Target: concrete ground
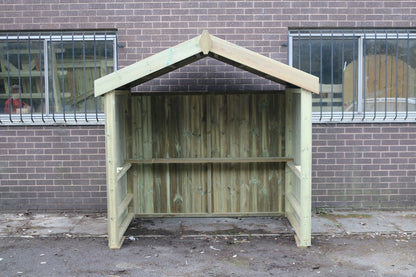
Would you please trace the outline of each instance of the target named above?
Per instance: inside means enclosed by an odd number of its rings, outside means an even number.
[[[324,214],[314,214],[312,220],[312,248],[300,249],[295,246],[292,229],[285,218],[262,217],[242,218],[157,218],[134,219],[126,234],[126,240],[121,250],[108,250],[106,238],[106,217],[101,214],[82,215],[78,214],[0,214],[0,276],[188,276],[309,276],[313,275],[330,276],[416,276],[416,212],[340,212]]]

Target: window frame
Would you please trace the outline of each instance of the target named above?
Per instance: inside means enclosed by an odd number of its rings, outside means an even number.
[[[408,111],[409,100],[416,101],[416,99],[409,99],[408,94],[406,98],[406,111],[399,111],[399,110],[378,112],[366,111],[364,103],[366,101],[364,85],[365,86],[364,78],[365,64],[365,48],[364,44],[365,40],[374,40],[378,41],[395,40],[416,40],[416,30],[412,29],[358,29],[354,30],[334,29],[290,29],[288,35],[288,64],[293,67],[294,53],[294,41],[299,38],[314,38],[318,37],[325,38],[339,37],[348,38],[357,38],[357,100],[356,109],[351,112],[345,112],[343,109],[342,112],[334,111],[331,104],[331,112],[326,112],[322,111],[322,103],[320,111],[312,112],[312,119],[314,123],[341,122],[346,123],[350,122],[354,123],[359,122],[407,122],[416,120],[416,111]],[[406,81],[410,80],[408,76]],[[398,100],[396,96],[396,105]],[[320,85],[322,91],[322,83]]]
[[[0,33],[0,42],[11,41],[24,41],[23,43],[35,42],[42,45],[43,57],[41,62],[44,68],[44,72],[40,79],[42,79],[43,85],[41,92],[44,105],[44,109],[41,113],[19,114],[0,114],[0,126],[17,125],[58,125],[62,124],[69,125],[100,125],[105,123],[104,111],[99,111],[96,107],[95,112],[84,112],[72,111],[65,113],[65,108],[63,113],[56,113],[50,110],[50,104],[49,106],[50,97],[53,93],[49,87],[50,79],[54,77],[50,69],[51,63],[51,54],[49,50],[51,43],[55,42],[82,41],[88,42],[105,41],[105,42],[112,41],[112,45],[111,49],[114,54],[104,58],[106,61],[111,58],[113,62],[113,69],[115,72],[118,68],[118,36],[116,31],[34,31],[32,32],[5,32]],[[19,75],[21,70],[19,69]]]

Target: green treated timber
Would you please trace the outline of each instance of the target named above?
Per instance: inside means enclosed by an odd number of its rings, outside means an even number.
[[[213,57],[225,62],[229,61],[233,64],[242,65],[245,70],[252,72],[265,78],[270,79],[278,83],[288,83],[307,90],[313,93],[319,94],[319,78],[307,73],[257,53],[214,36],[209,36],[212,40],[212,44],[210,52],[213,53]],[[217,55],[226,59],[224,60],[215,56]]]
[[[131,167],[133,165],[130,163],[125,163],[122,167],[118,167],[117,170],[117,181],[119,181],[127,172]]]
[[[132,83],[148,75],[153,74],[158,71],[171,67],[176,64],[202,52],[199,44],[200,36],[189,40],[144,59],[138,62],[107,75],[99,79],[95,80],[94,84],[95,92],[95,96],[99,96],[117,88],[123,87],[130,83]]]
[[[234,212],[224,213],[215,212],[211,213],[141,213],[134,215],[138,218],[145,217],[181,217],[185,218],[194,217],[196,218],[201,217],[232,217],[236,216],[241,217],[248,217],[271,216],[276,216],[280,217],[284,216],[284,214],[280,212],[254,212],[232,213]]]
[[[300,180],[302,177],[302,173],[301,166],[297,165],[296,165],[292,162],[291,161],[287,163],[287,165],[294,175],[295,174]]]
[[[119,205],[117,209],[118,209],[117,216],[119,218],[121,217],[124,212],[128,209],[128,207],[132,201],[133,199],[133,195],[131,194],[127,194],[127,195]]]
[[[108,225],[108,233],[109,239],[108,244],[111,249],[121,247],[117,225],[118,216],[116,202],[117,204],[117,188],[116,163],[115,158],[117,150],[116,139],[116,135],[115,104],[115,93],[114,91],[105,95],[104,100],[104,106],[106,117],[105,131],[106,161],[107,185]]]
[[[289,221],[294,228],[296,233],[295,238],[298,247],[307,247],[311,245],[311,175],[312,153],[312,124],[311,120],[312,98],[312,93],[303,89],[288,89],[286,93],[286,154],[295,157],[295,161],[286,163],[285,198],[285,212]],[[293,177],[300,180],[300,195],[296,197],[292,194],[293,190],[292,186],[298,182],[292,182]]]
[[[312,195],[311,187],[312,165],[312,123],[311,119],[312,109],[312,94],[304,89],[301,89],[301,111],[297,111],[301,118],[300,126],[301,130],[301,143],[300,148],[301,154],[300,165],[302,170],[300,199],[302,211],[300,217],[300,227],[301,231],[299,235],[299,239],[297,242],[299,247],[306,247],[311,245],[311,193]]]
[[[134,218],[135,217],[134,213],[128,213],[124,219],[119,226],[117,226],[120,231],[118,234],[117,238],[110,244],[109,243],[109,248],[113,250],[117,250],[120,249],[124,241],[124,234],[131,222]]]
[[[129,213],[123,218],[119,218],[124,214],[133,198],[129,196],[123,200],[120,204],[118,204],[120,180],[120,176],[117,172],[117,170],[121,164],[122,166],[120,171],[127,171],[129,166],[126,164],[122,165],[124,158],[120,156],[122,144],[122,135],[120,132],[123,128],[118,124],[119,114],[118,108],[119,102],[123,100],[117,96],[126,94],[126,91],[113,91],[106,94],[104,98],[104,105],[106,117],[105,133],[106,151],[107,194],[108,216],[108,244],[110,249],[119,249],[123,242],[123,235],[135,214]]]
[[[131,87],[139,84],[181,67],[205,57],[210,56],[224,62],[243,69],[263,77],[279,83],[288,84],[305,89],[313,93],[319,94],[319,79],[314,76],[267,57],[245,48],[210,35],[206,30],[201,35],[172,47],[117,71],[95,80],[94,84],[96,97],[104,94],[112,90],[124,87]]]
[[[293,161],[293,158],[289,157],[249,157],[245,158],[169,158],[163,159],[165,158],[155,159],[131,159],[127,160],[128,163],[137,164],[198,164],[215,163],[219,164],[223,163],[267,163],[288,162]]]
[[[38,77],[46,75],[44,74],[46,73],[42,72],[34,70],[30,72],[28,71],[23,71],[23,70],[19,72],[18,71],[2,72],[0,74],[0,78],[8,78],[8,77],[13,78],[17,78]]]

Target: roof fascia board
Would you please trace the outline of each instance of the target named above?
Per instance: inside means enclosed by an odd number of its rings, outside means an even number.
[[[96,97],[118,88],[123,87],[131,83],[137,83],[137,80],[178,63],[182,61],[187,60],[194,55],[196,61],[198,58],[198,54],[202,52],[199,43],[202,35],[199,36],[167,49],[133,64],[125,67],[119,70],[104,76],[94,81],[94,93]],[[176,68],[172,68],[173,71]]]
[[[280,80],[281,83],[290,84],[304,89],[319,95],[319,78],[310,74],[287,65],[237,45],[211,35],[212,45],[209,51],[214,54],[213,57],[217,55],[225,59],[218,59],[226,62],[228,60],[242,65],[249,68],[244,70],[252,72],[260,72],[271,77],[262,76],[266,78],[274,80]]]

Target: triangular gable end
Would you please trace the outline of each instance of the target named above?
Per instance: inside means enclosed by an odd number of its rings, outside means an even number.
[[[319,79],[312,75],[252,51],[209,34],[206,30],[201,35],[172,47],[112,73],[95,80],[94,85],[95,97],[103,95],[110,91],[123,88],[129,88],[133,87],[208,56],[253,73],[257,75],[275,82],[301,88],[317,94],[319,93]]]

